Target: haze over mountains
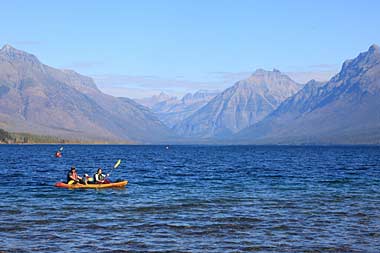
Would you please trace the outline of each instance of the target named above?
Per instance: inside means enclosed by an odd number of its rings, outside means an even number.
[[[233,137],[235,141],[243,143],[287,143],[332,144],[336,143],[343,144],[380,144],[380,48],[376,45],[372,45],[367,52],[362,53],[354,59],[345,61],[340,72],[329,81],[323,84],[311,81],[299,92],[282,103],[278,108],[262,121],[242,131]]]
[[[171,134],[168,128],[163,124],[148,110],[132,100],[116,98],[102,93],[96,86],[92,79],[69,70],[61,70],[50,67],[41,63],[35,56],[16,49],[6,44],[0,51],[0,127],[13,132],[26,132],[39,134],[59,136],[72,139],[119,141],[155,142],[170,139]]]
[[[148,97],[136,99],[133,99],[140,104],[145,106],[151,109],[161,102],[170,101],[175,101],[175,102],[179,101],[177,97],[173,96],[171,96],[163,92],[159,93],[161,94],[150,96],[152,97]]]
[[[284,100],[297,92],[302,86],[277,70],[267,71],[260,69],[254,72],[249,78],[239,81],[233,86],[225,90],[200,109],[174,127],[177,134],[185,136],[200,138],[225,137],[237,132],[261,120],[278,106]]]
[[[146,106],[152,110],[156,114],[159,119],[165,123],[168,127],[173,128],[177,124],[194,113],[199,109],[205,105],[213,98],[221,92],[215,91],[204,90],[200,90],[194,93],[188,93],[180,99],[176,97],[172,97],[164,93],[147,98],[136,100],[138,102]]]
[[[259,69],[246,79],[240,81],[222,92],[210,91],[199,91],[193,94],[188,94],[181,98],[171,97],[163,93],[151,98],[137,100],[139,103],[127,98],[118,98],[102,93],[90,77],[84,76],[70,70],[60,70],[42,64],[35,56],[6,45],[0,51],[0,128],[13,132],[23,132],[77,139],[115,142],[128,141],[140,143],[176,143],[273,144],[380,144],[380,46],[374,45],[354,59],[345,62],[340,72],[326,83],[311,81],[305,85],[297,83],[278,70],[268,71]]]

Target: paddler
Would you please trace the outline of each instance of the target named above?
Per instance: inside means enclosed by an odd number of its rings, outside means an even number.
[[[55,152],[55,157],[59,158],[63,157],[62,156],[63,147],[60,147],[59,150],[57,150],[56,154]]]
[[[67,184],[75,184],[80,183],[87,184],[87,182],[85,181],[83,181],[82,177],[78,176],[78,174],[77,174],[75,166],[72,166],[69,172],[68,171],[67,180]]]
[[[96,173],[95,172],[93,179],[94,177],[94,182],[97,184],[107,184],[112,182],[110,180],[106,178],[107,176],[108,178],[109,174],[106,175],[102,174],[102,169],[100,168],[99,167]]]
[[[60,158],[62,157],[62,153],[59,151],[58,150],[55,154],[55,157]]]

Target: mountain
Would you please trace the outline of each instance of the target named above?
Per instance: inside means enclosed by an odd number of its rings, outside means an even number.
[[[247,143],[324,144],[380,144],[380,48],[376,45],[372,45],[367,52],[360,53],[355,59],[345,61],[340,72],[329,81],[323,84],[312,81],[296,94],[288,99],[262,121],[242,131],[234,136],[234,140],[241,143]]]
[[[296,93],[302,86],[277,70],[269,71],[258,69],[247,79],[239,81],[233,86],[227,89],[215,97],[204,106],[192,114],[174,127],[174,130],[180,135],[199,138],[225,137],[237,132],[261,120],[276,108],[282,102],[287,98]]]
[[[166,101],[159,103],[153,107],[153,110],[161,121],[163,121],[168,127],[172,128],[183,120],[188,117],[206,104],[220,92],[217,91],[200,90],[194,93],[188,93],[181,99],[175,102],[172,100]]]
[[[148,110],[129,99],[112,97],[101,92],[91,78],[79,74],[73,71],[56,69],[43,64],[33,55],[16,49],[6,44],[0,51],[0,128],[14,132],[24,132],[69,138],[92,140],[108,140],[112,141],[127,140],[139,142],[156,142],[172,137],[169,129],[165,126]]]
[[[151,96],[151,97],[142,98],[138,99],[134,99],[136,102],[147,107],[151,109],[157,104],[161,103],[161,102],[173,100],[174,101],[178,101],[177,97],[173,97],[163,92],[159,93],[161,94]]]
[[[196,111],[206,104],[214,97],[219,93],[218,91],[200,90],[194,93],[188,93],[180,99],[176,97],[171,97],[165,93],[161,93],[150,98],[141,99],[136,101],[150,108],[157,116],[157,117],[169,127],[171,128]]]

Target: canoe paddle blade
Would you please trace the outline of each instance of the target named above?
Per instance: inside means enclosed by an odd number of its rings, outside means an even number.
[[[115,163],[114,168],[115,169],[120,165],[121,161],[121,159],[120,159]]]

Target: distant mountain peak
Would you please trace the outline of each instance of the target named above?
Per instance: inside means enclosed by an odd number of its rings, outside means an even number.
[[[63,137],[68,139],[89,140],[106,140],[110,141],[129,140],[151,142],[171,137],[170,130],[161,123],[151,112],[127,99],[120,99],[105,94],[98,90],[92,78],[81,75],[75,71],[56,69],[42,63],[32,54],[16,49],[9,45],[5,45],[0,50],[0,123],[9,130],[19,132],[26,132]]]
[[[0,55],[4,56],[8,59],[10,60],[14,60],[25,61],[35,63],[40,63],[36,56],[33,55],[21,50],[19,50],[13,47],[9,44],[5,44],[1,49],[0,51]]]
[[[321,143],[355,143],[379,143],[380,130],[379,126],[380,122],[378,115],[380,104],[379,96],[380,96],[380,47],[374,44],[366,51],[361,53],[353,59],[345,61],[340,72],[326,83],[311,81],[306,84],[304,88],[286,100],[274,111],[261,121],[243,130],[234,137],[245,143],[258,143],[262,144],[277,143],[287,143],[291,144],[306,143],[316,144]]]
[[[3,53],[8,53],[19,54],[23,54],[30,55],[30,54],[24,51],[19,50],[13,47],[9,44],[5,44],[1,49],[0,52]]]
[[[161,99],[169,99],[172,97],[166,93],[162,91],[157,95],[154,96]]]
[[[341,72],[332,78],[333,81],[337,81],[337,80],[342,78],[345,76],[352,76],[359,75],[364,72],[371,68],[380,64],[380,48],[378,45],[374,44],[369,47],[368,51],[363,52],[359,54],[356,58],[347,60],[343,63],[342,67]]]
[[[380,47],[376,44],[372,44],[374,45],[371,45],[368,51],[371,53],[380,52]]]
[[[203,89],[199,90],[194,93],[188,93],[183,96],[181,100],[181,101],[185,103],[190,101],[192,103],[197,100],[202,100],[202,101],[206,100],[210,100],[218,94],[220,93],[219,91],[215,90],[210,90]]]
[[[274,68],[272,71],[263,69],[261,68],[257,69],[256,69],[254,73],[252,73],[252,76],[262,75],[266,75],[281,74],[281,72],[277,69]]]
[[[301,87],[300,85],[289,78],[289,77],[277,70],[269,71],[262,69],[258,69],[249,77],[237,82],[231,87],[216,96],[205,105],[175,126],[174,128],[179,134],[192,137],[203,138],[216,137],[221,138],[237,132],[261,120],[276,108],[283,101],[297,92]]]
[[[314,85],[324,83],[319,81],[318,81],[314,79],[313,79],[309,81],[305,84],[305,86],[308,85]]]
[[[2,48],[1,51],[6,51],[17,50],[9,44],[5,44]]]
[[[198,94],[196,93],[200,94],[202,93],[205,94],[209,94],[218,93],[221,91],[217,90],[213,90],[201,89],[197,91],[193,94]]]
[[[272,71],[265,70],[260,68],[255,71],[251,76],[246,79],[241,80],[236,83],[236,87],[240,87],[245,88],[250,86],[254,86],[257,88],[262,87],[259,89],[265,90],[269,89],[278,90],[280,86],[281,87],[283,87],[279,89],[284,89],[289,83],[293,83],[300,87],[303,86],[295,82],[288,76],[277,69],[273,69]]]
[[[364,52],[361,53],[357,58],[358,60],[362,60],[366,58],[376,59],[380,59],[380,47],[378,45],[374,44],[369,47],[368,51]]]

